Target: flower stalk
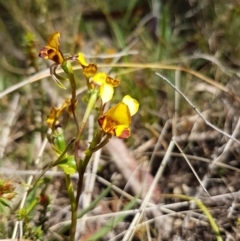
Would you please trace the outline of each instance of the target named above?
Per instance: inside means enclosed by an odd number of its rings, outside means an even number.
[[[82,191],[83,182],[83,178],[86,168],[87,165],[90,160],[91,156],[90,157],[90,158],[85,157],[84,161],[83,162],[80,158],[80,161],[78,156],[79,144],[81,138],[88,119],[95,105],[98,98],[98,94],[99,90],[97,89],[93,89],[91,92],[89,101],[85,112],[79,129],[78,134],[75,141],[74,148],[74,154],[77,165],[77,168],[79,176],[77,193],[76,200],[77,204],[79,203],[79,199]]]
[[[55,83],[62,89],[67,89],[62,83],[62,81],[69,81],[71,88],[71,99],[66,99],[60,108],[54,107],[53,106],[47,119],[47,123],[52,132],[49,139],[53,149],[58,157],[56,161],[50,163],[44,170],[44,172],[53,166],[57,166],[63,169],[65,175],[65,179],[67,190],[71,205],[71,209],[72,215],[70,233],[70,241],[74,241],[76,231],[78,206],[83,187],[84,174],[94,152],[104,147],[110,140],[114,136],[121,138],[127,138],[131,135],[130,126],[132,117],[137,111],[139,105],[137,101],[129,96],[125,96],[122,101],[104,112],[105,107],[107,102],[111,101],[114,94],[114,90],[121,82],[117,79],[113,78],[102,72],[97,72],[97,65],[92,63],[87,63],[82,53],[75,55],[66,57],[60,50],[60,32],[55,32],[48,38],[47,45],[40,50],[39,56],[44,59],[52,60],[54,63],[50,68],[50,73]],[[82,117],[77,116],[75,111],[78,106],[78,102],[76,93],[77,87],[77,83],[72,66],[72,61],[76,62],[82,66],[82,72],[85,77],[89,97],[86,109]],[[89,117],[95,108],[98,108],[95,134],[88,148],[82,153],[86,154],[82,160],[79,156],[80,146],[80,141],[84,141],[83,134]],[[68,118],[72,114],[76,128],[75,136],[66,146],[65,128],[62,128],[62,117],[67,110]],[[77,172],[79,177],[75,196],[70,174]],[[66,78],[61,76],[56,73],[57,67],[61,67],[66,75]],[[42,174],[37,180],[41,178]],[[74,143],[72,148],[72,143]]]

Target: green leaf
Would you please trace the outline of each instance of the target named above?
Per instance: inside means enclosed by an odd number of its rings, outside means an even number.
[[[76,173],[77,169],[76,168],[76,164],[74,156],[68,156],[68,157],[63,159],[59,162],[57,166],[61,167],[65,173],[71,175],[69,174],[73,174]]]

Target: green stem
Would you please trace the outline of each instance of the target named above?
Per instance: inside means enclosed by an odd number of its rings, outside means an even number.
[[[78,185],[77,189],[76,204],[78,205],[81,193],[82,193],[83,185],[84,174],[86,170],[87,165],[89,162],[92,156],[92,153],[91,155],[85,156],[84,160],[82,161],[81,162],[79,169],[79,174]]]
[[[87,155],[83,161],[81,161],[79,167],[78,172],[79,176],[77,188],[76,203],[76,205],[78,205],[81,193],[82,193],[83,183],[84,174],[86,170],[86,166],[88,166],[84,163],[86,163],[85,159],[86,159]],[[88,162],[89,161],[92,155],[90,155],[88,156],[89,158]]]
[[[98,97],[99,89],[93,89],[91,92],[91,93],[87,108],[83,117],[82,122],[79,129],[75,142],[74,150],[74,154],[79,174],[80,174],[80,165],[78,161],[78,156],[79,144],[83,131],[85,127],[90,114],[91,114],[91,112],[94,107]]]
[[[76,86],[76,82],[74,74],[72,67],[72,65],[70,61],[66,61],[62,66],[63,69],[68,76],[71,87],[72,94],[71,103],[71,108],[73,115],[75,123],[76,123],[77,129],[79,132],[79,127],[75,112],[76,95],[76,91],[77,87]]]
[[[57,165],[61,162],[64,157],[67,157],[67,153],[75,139],[73,139],[69,142],[67,146],[66,145],[63,129],[59,127],[54,130],[54,140],[52,143],[61,154],[60,155],[56,161],[54,161],[47,165],[37,179],[35,183],[35,185],[38,181],[46,171],[52,167]],[[71,218],[71,224],[70,237],[70,241],[74,241],[75,237],[77,221],[77,214],[76,201],[74,193],[74,191],[70,175],[65,173],[65,178],[68,195],[70,200],[72,217]]]
[[[86,81],[86,87],[87,85],[89,92],[91,89],[91,87],[89,82],[89,78],[85,77]]]
[[[86,110],[81,124],[80,127],[78,134],[76,138],[76,141],[80,141],[81,136],[84,129],[89,116],[91,112],[94,107],[98,97],[99,89],[94,89],[92,90],[91,91],[90,98],[88,103],[87,108]]]
[[[85,153],[87,153],[83,161],[80,161],[79,170],[79,175],[78,186],[76,200],[77,204],[78,204],[81,193],[82,193],[83,183],[84,174],[86,170],[86,168],[91,158],[94,151],[90,151],[94,149],[94,147],[98,146],[98,145],[101,140],[102,136],[102,132],[100,132],[98,131],[94,137],[88,149]]]
[[[93,145],[92,146],[92,142],[90,146],[85,152],[86,155],[90,155],[97,151],[103,147],[109,142],[112,137],[112,135],[111,134],[107,134],[107,135],[103,141],[99,144],[98,144],[100,141]]]
[[[80,211],[77,216],[78,219],[83,217],[83,216],[94,208],[104,197],[108,194],[112,187],[112,185],[109,185],[105,190],[101,192],[99,196],[94,199],[90,205],[86,208]],[[59,234],[57,235],[60,235],[66,232],[69,228],[71,224],[66,224],[68,225],[61,225],[61,227],[57,230],[55,231]],[[52,241],[56,240],[52,235],[48,240],[48,241]]]
[[[67,179],[68,175],[66,175],[66,179],[68,190],[69,197],[70,197],[72,213],[72,219],[71,230],[70,241],[74,241],[75,234],[76,230],[77,220],[77,212],[79,200],[82,191],[83,185],[83,181],[84,175],[87,165],[90,160],[92,155],[85,156],[85,158],[83,161],[79,160],[78,153],[80,140],[82,136],[85,127],[88,119],[93,109],[98,98],[99,90],[98,88],[91,90],[91,93],[87,108],[84,115],[81,123],[79,127],[74,110],[76,98],[76,83],[75,78],[73,72],[72,66],[70,61],[67,61],[61,66],[68,75],[71,86],[72,92],[71,105],[72,111],[77,128],[78,131],[74,146],[74,155],[79,176],[77,194],[76,199],[75,199],[71,181],[69,176],[69,180]]]
[[[63,69],[66,74],[68,74],[69,79],[71,87],[72,93],[72,103],[75,103],[76,97],[76,84],[75,77],[73,71],[72,66],[70,61],[66,61],[62,66]]]
[[[29,189],[29,191],[33,189],[42,176],[51,168],[57,165],[64,157],[67,153],[71,146],[74,140],[75,139],[72,139],[65,148],[62,152],[60,156],[54,161],[50,162],[42,171],[36,179],[36,180],[32,186],[33,187]]]
[[[75,240],[75,236],[77,223],[77,212],[76,201],[75,199],[73,186],[71,181],[70,176],[69,174],[65,174],[66,185],[67,187],[68,195],[70,199],[71,211],[72,214],[71,219],[70,239],[70,241],[74,241]]]

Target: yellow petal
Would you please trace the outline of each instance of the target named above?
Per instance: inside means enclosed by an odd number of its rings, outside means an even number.
[[[77,59],[82,66],[88,66],[89,65],[86,61],[84,55],[82,53],[78,53],[78,55]]]
[[[100,123],[99,123],[102,128],[107,130],[108,129],[118,125],[122,125],[129,126],[131,122],[131,117],[130,115],[128,106],[126,105],[122,102],[119,103],[105,112],[103,116],[103,117],[98,118],[100,119]]]
[[[111,108],[107,111],[106,111],[105,115],[109,117],[110,119],[114,120],[117,124],[118,125],[124,125],[129,126],[131,122],[131,118],[128,106],[122,102],[118,103],[118,104]]]
[[[51,111],[48,117],[47,118],[47,123],[50,128],[52,128],[54,123],[56,123],[56,122],[62,114],[64,110],[68,107],[70,103],[70,99],[66,99],[60,108],[52,107]]]
[[[122,102],[120,102],[115,106],[106,111],[103,116],[98,119],[98,122],[104,132],[114,135],[119,138],[128,138],[130,135],[130,129],[129,127],[131,122],[131,118],[128,106]]]
[[[51,111],[47,118],[47,121],[46,121],[49,127],[52,128],[52,126],[55,121],[58,109],[54,107],[52,107]]]
[[[100,86],[103,84],[105,84],[107,76],[107,74],[103,72],[101,72],[96,74],[92,77],[91,82],[91,83],[95,83],[93,84]]]
[[[138,101],[132,98],[131,96],[128,95],[124,96],[124,97],[122,101],[124,103],[128,106],[131,116],[133,116],[138,111],[139,105]]]
[[[100,96],[102,100],[102,104],[104,104],[112,99],[114,91],[113,87],[111,85],[107,84],[103,84],[100,89],[99,96]]]
[[[62,105],[58,110],[57,117],[58,118],[62,115],[63,111],[67,108],[65,107],[68,107],[71,101],[69,100],[71,99],[66,99]]]
[[[59,43],[60,39],[60,33],[58,32],[56,32],[51,35],[50,36],[48,39],[48,46],[49,46],[56,49],[57,50],[59,50],[60,42]]]

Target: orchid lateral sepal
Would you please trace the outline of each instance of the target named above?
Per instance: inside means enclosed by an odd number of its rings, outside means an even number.
[[[54,81],[60,88],[65,89],[67,88],[59,81],[59,79],[63,80],[67,80],[66,79],[62,77],[57,74],[56,75],[56,71],[59,66],[58,64],[54,64],[50,66],[50,74]]]

